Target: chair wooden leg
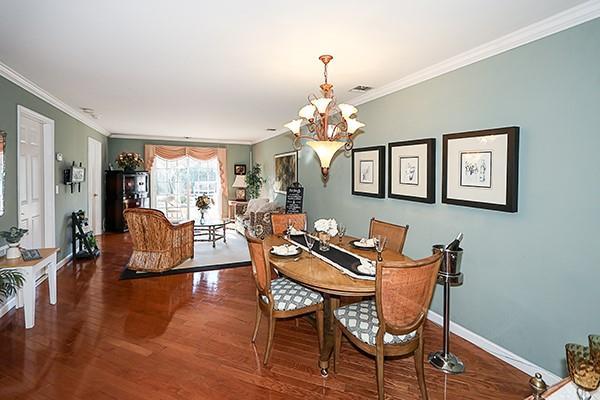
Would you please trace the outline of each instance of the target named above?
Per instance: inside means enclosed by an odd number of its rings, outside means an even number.
[[[419,347],[415,350],[414,357],[417,377],[421,395],[422,400],[428,400],[428,396],[424,374],[424,348],[423,337],[421,333],[419,340]]]
[[[334,330],[334,371],[336,374],[338,370],[339,358],[341,349],[341,345],[342,333],[340,327],[339,327],[336,322]]]
[[[269,319],[268,338],[264,359],[264,365],[267,365],[269,360],[271,351],[274,334],[275,329],[276,319],[271,316],[270,314]]]
[[[384,355],[383,346],[377,346],[376,357],[376,372],[377,376],[378,396],[378,400],[384,400],[385,396],[384,387]]]
[[[262,315],[262,312],[258,303],[259,300],[257,298],[256,313],[256,317],[254,330],[252,338],[252,343],[255,343],[256,338],[258,333]]]
[[[324,312],[322,308],[316,310],[316,327],[317,331],[319,348],[319,352],[321,352],[323,348],[324,344]]]

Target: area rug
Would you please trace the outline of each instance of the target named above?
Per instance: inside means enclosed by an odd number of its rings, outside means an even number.
[[[126,268],[121,272],[120,280],[134,279],[165,276],[177,274],[200,272],[229,268],[249,266],[251,262],[246,240],[242,235],[232,230],[227,230],[227,244],[221,240],[216,243],[216,247],[213,250],[212,243],[204,242],[196,242],[194,248],[194,258],[185,261],[178,266],[170,270],[163,272],[152,272],[134,271]]]

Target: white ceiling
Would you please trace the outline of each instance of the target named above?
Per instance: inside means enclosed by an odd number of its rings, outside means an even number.
[[[347,91],[358,84],[379,87],[584,2],[580,0],[403,0],[257,1],[240,0],[209,2],[194,0],[105,0],[93,2],[77,0],[0,0],[0,61],[74,108],[91,107],[100,115],[99,124],[112,133],[239,141],[255,141],[270,135],[264,128],[280,128],[296,115],[298,108],[306,102],[306,96],[317,91],[322,79],[322,66],[316,57],[329,52],[335,57],[328,71],[339,100],[349,100],[357,95]]]

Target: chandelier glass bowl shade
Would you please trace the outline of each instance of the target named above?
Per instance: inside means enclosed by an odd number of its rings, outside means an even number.
[[[321,93],[319,97],[313,94],[308,97],[308,104],[303,106],[298,113],[300,119],[295,119],[285,125],[294,135],[294,149],[299,150],[302,146],[301,139],[306,139],[307,143],[316,153],[320,160],[322,176],[325,182],[328,178],[330,165],[334,155],[343,147],[347,152],[353,148],[353,135],[365,125],[356,119],[357,108],[349,104],[337,104],[333,89],[333,85],[328,83],[327,67],[329,62],[334,58],[330,55],[323,55],[319,57],[324,66],[324,83],[320,85]],[[305,125],[305,133],[300,133]]]

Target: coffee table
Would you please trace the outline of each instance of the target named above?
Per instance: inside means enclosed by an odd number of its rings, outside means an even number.
[[[226,219],[211,218],[213,219],[207,219],[203,221],[196,221],[194,225],[194,241],[199,242],[212,242],[212,247],[216,247],[216,242],[222,239],[226,244],[226,225],[232,222],[230,221],[232,220]]]

